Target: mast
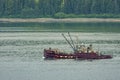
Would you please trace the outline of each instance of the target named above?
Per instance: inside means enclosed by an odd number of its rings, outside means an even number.
[[[68,34],[72,43],[73,46],[76,51],[76,48],[72,38],[69,32],[68,33]]]
[[[74,47],[70,42],[65,36],[62,32],[62,35],[70,46],[73,50],[75,52],[76,51]]]

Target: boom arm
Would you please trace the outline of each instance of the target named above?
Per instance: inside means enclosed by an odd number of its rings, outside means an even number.
[[[62,35],[71,47],[75,53],[75,49],[69,41],[65,36],[63,33]]]
[[[69,32],[68,33],[68,34],[72,43],[73,46],[76,51],[76,48],[71,36]]]

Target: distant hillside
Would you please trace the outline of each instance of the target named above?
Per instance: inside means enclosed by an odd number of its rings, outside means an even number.
[[[111,17],[116,18],[120,18],[120,0],[0,0],[0,17],[23,17],[28,18],[45,17],[50,17],[59,18],[78,17],[96,17],[109,18]]]

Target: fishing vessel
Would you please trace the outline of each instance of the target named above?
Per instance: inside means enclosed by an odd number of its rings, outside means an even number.
[[[83,44],[78,45],[78,44],[75,45],[73,40],[70,34],[71,33],[68,33],[70,40],[68,40],[66,36],[63,34],[62,35],[73,50],[73,53],[68,53],[62,52],[58,49],[54,49],[50,48],[48,49],[44,49],[44,58],[47,59],[110,59],[113,57],[111,55],[107,55],[97,52],[99,51],[94,51],[91,43],[88,47],[84,47],[86,46]]]

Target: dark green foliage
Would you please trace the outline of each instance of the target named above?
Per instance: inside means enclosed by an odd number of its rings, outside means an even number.
[[[62,12],[59,12],[55,14],[54,17],[55,18],[65,18],[66,16],[66,14]]]
[[[96,17],[116,17],[116,14],[118,18],[120,14],[120,0],[0,0],[0,17],[6,17],[4,16],[9,17],[52,17],[59,18],[76,17],[93,17],[91,16]]]

